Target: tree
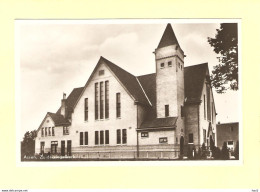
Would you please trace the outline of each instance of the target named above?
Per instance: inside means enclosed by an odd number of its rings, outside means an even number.
[[[234,90],[238,90],[238,48],[237,23],[220,23],[220,29],[217,29],[217,33],[214,38],[208,37],[208,41],[212,48],[214,46],[214,52],[220,55],[220,57],[216,57],[219,59],[219,64],[215,66],[212,72],[211,79],[211,85],[216,89],[217,93],[224,93],[228,89]]]
[[[236,144],[234,152],[234,155],[237,160],[239,159],[239,141],[237,141]]]
[[[221,154],[222,158],[222,160],[228,160],[229,158],[229,151],[227,147],[227,143],[225,142],[224,141],[222,148]]]
[[[27,131],[24,135],[23,140],[21,143],[21,156],[24,157],[24,155],[34,155],[35,151],[35,138],[37,135],[37,131],[35,130],[31,131]]]

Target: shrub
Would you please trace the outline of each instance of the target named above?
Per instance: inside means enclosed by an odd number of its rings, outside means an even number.
[[[224,160],[228,160],[229,158],[229,151],[227,147],[227,143],[225,142],[224,141],[222,148],[221,155],[221,159]]]
[[[237,141],[236,144],[234,152],[234,155],[237,160],[239,159],[239,141]]]
[[[207,155],[207,150],[205,144],[206,143],[203,143],[201,149],[201,159],[206,159]]]
[[[212,157],[213,155],[214,159],[218,159],[216,160],[221,159],[221,151],[218,147],[214,146],[212,150]]]

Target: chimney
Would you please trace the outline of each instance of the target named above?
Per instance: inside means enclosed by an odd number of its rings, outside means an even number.
[[[63,115],[64,119],[66,116],[66,95],[67,94],[63,93],[63,99],[61,101],[61,113],[60,111],[61,115]]]

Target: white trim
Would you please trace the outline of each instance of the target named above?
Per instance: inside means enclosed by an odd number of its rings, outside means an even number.
[[[145,95],[145,96],[147,99],[150,105],[152,106],[152,105],[150,101],[143,88],[138,78],[136,76],[137,81],[140,86],[142,90]]]

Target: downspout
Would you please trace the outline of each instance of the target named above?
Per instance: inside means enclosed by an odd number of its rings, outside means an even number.
[[[137,150],[136,148],[137,152],[137,158],[139,158],[139,142],[138,135],[138,131],[136,128],[137,138]],[[139,121],[138,116],[138,105],[136,105],[137,107],[137,126],[136,127],[138,128]]]
[[[200,148],[200,103],[198,106],[198,144]]]

